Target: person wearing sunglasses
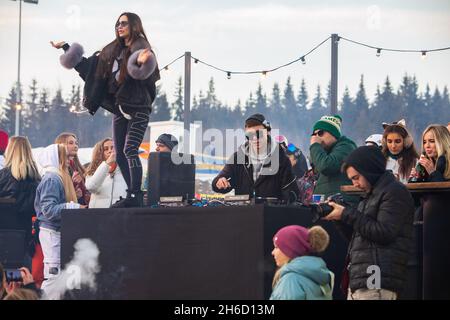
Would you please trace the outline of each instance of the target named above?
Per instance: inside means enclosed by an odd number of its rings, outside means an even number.
[[[290,162],[285,153],[278,143],[273,142],[270,134],[271,130],[270,124],[262,114],[255,114],[246,119],[245,124],[245,131],[246,141],[230,158],[225,166],[212,183],[212,188],[215,192],[222,193],[227,193],[234,189],[236,195],[248,195],[251,197],[260,197],[265,198],[272,197],[287,201],[290,199],[292,192],[298,195],[298,188],[292,171]]]
[[[319,176],[314,190],[314,194],[322,194],[326,197],[340,192],[341,185],[350,185],[351,181],[341,172],[341,167],[345,158],[357,147],[353,141],[341,134],[341,129],[342,119],[339,115],[332,116],[326,115],[315,123],[311,137],[310,144],[310,156],[311,162]],[[354,199],[348,198],[348,202]]]
[[[69,69],[74,68],[85,82],[83,105],[92,115],[101,107],[113,113],[113,139],[116,152],[116,160],[128,187],[126,197],[111,206],[114,207],[138,207],[143,206],[143,194],[141,187],[143,170],[138,154],[140,145],[143,139],[148,124],[151,111],[151,106],[156,96],[156,83],[160,78],[156,57],[144,31],[140,17],[134,13],[124,12],[117,19],[114,27],[115,33],[115,39],[100,51],[88,58],[83,58],[83,48],[75,42],[70,46],[64,42],[50,42],[54,48],[63,48],[65,52],[60,58],[61,65]]]

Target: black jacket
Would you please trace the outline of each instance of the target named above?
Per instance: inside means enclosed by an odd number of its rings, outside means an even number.
[[[135,79],[129,74],[126,75],[125,79],[114,95],[108,92],[108,79],[104,79],[97,76],[96,73],[99,61],[99,52],[95,52],[91,57],[87,58],[83,57],[81,61],[74,68],[85,82],[83,93],[83,105],[93,116],[100,106],[111,112],[117,111],[116,105],[120,105],[129,108],[149,108],[151,111],[151,106],[156,96],[156,83],[160,78],[159,70],[157,65],[154,72],[148,77],[142,80]],[[131,48],[131,53],[150,47],[147,41],[143,38],[135,41]],[[70,47],[66,45],[63,50],[68,51]],[[122,62],[127,64],[127,61]]]
[[[253,166],[249,163],[249,159],[243,150],[249,146],[245,145],[232,155],[225,166],[212,183],[212,188],[215,192],[222,193],[227,193],[234,189],[236,195],[250,195],[250,197],[275,197],[279,199],[288,200],[291,191],[298,195],[298,188],[292,171],[291,164],[284,151],[277,145],[272,154],[275,155],[274,160],[278,152],[278,166],[276,166],[276,160],[264,162],[262,173],[255,182],[253,179]],[[222,177],[230,178],[231,188],[221,190],[216,187],[217,180]]]
[[[436,170],[430,175],[428,177],[426,182],[442,182],[447,181],[449,180],[445,178],[446,164],[446,157],[443,155],[437,159],[436,168]]]
[[[308,171],[308,167],[307,163],[306,158],[302,152],[300,151],[299,155],[297,159],[297,163],[292,168],[293,174],[298,178],[299,178],[303,177],[306,172]]]
[[[0,197],[8,198],[12,198],[16,200],[14,207],[15,211],[15,215],[2,216],[2,223],[0,229],[11,229],[24,230],[26,234],[26,243],[28,243],[31,237],[32,216],[35,216],[34,203],[36,191],[39,181],[29,179],[20,181],[16,180],[12,175],[10,168],[5,168],[0,171]]]
[[[414,203],[411,195],[405,186],[394,178],[392,172],[386,172],[377,182],[371,192],[359,204],[357,208],[346,208],[343,212],[342,221],[353,228],[353,234],[349,249],[349,256],[350,260],[349,271],[350,282],[349,286],[353,291],[359,289],[367,289],[367,280],[374,273],[368,269],[371,265],[379,266],[381,273],[381,288],[399,293],[404,286],[407,274],[406,270],[408,259],[412,249]]]

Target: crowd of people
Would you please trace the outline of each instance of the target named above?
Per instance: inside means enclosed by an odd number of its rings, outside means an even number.
[[[308,169],[305,157],[298,148],[289,143],[285,137],[271,138],[271,125],[262,114],[254,114],[244,122],[246,141],[231,157],[212,183],[213,191],[227,193],[234,189],[236,195],[246,194],[256,198],[278,198],[287,202],[310,197],[301,186],[302,179],[309,176],[309,170],[314,173],[313,193],[324,199],[340,191],[341,186],[352,184],[364,192],[364,198],[348,197],[345,202],[348,206],[329,201],[334,210],[324,219],[334,221],[339,226],[346,227],[349,246],[347,259],[348,283],[348,299],[396,299],[404,285],[407,263],[413,242],[413,220],[421,219],[420,207],[415,211],[414,202],[404,183],[411,182],[434,182],[450,180],[450,132],[444,125],[431,125],[423,131],[420,156],[403,120],[395,123],[383,124],[384,134],[375,134],[368,138],[365,146],[358,147],[348,138],[341,134],[342,119],[338,116],[325,116],[318,120],[312,129]],[[27,137],[15,136],[10,138],[2,130],[3,162],[0,172],[0,197],[16,199],[17,220],[15,227],[25,231],[27,243],[40,246],[30,245],[25,255],[22,269],[24,281],[22,288],[31,283],[35,295],[51,299],[62,298],[52,294],[52,284],[60,273],[61,214],[63,209],[110,208],[126,197],[128,185],[116,160],[116,147],[111,137],[98,142],[93,149],[91,162],[83,165],[78,158],[78,140],[75,134],[65,132],[56,137],[55,143],[44,148],[35,159]],[[309,229],[299,226],[289,226],[280,230],[274,237],[273,254],[278,270],[275,275],[272,299],[330,299],[335,277],[320,257],[330,240],[325,230],[315,227]],[[367,268],[371,265],[378,265],[382,270],[381,288],[367,289]],[[158,152],[175,152],[178,143],[172,134],[163,134],[155,142]],[[9,295],[13,289],[3,273],[3,296]],[[41,259],[43,268],[34,268],[33,259]],[[43,279],[42,283],[29,281],[32,269],[36,279]]]
[[[450,181],[450,129],[442,125],[431,125],[423,131],[421,156],[417,151],[412,137],[408,131],[404,119],[394,123],[379,124],[385,131],[381,134],[373,134],[366,139],[366,145],[357,147],[355,143],[341,133],[342,120],[340,116],[324,116],[315,123],[311,135],[309,160],[311,169],[302,176],[296,176],[293,161],[291,170],[287,169],[290,154],[285,147],[286,143],[277,137],[278,147],[272,148],[273,141],[270,135],[271,126],[262,114],[255,114],[245,121],[246,143],[233,155],[212,183],[213,191],[227,193],[234,189],[236,194],[248,194],[254,197],[268,198],[273,197],[290,201],[292,193],[305,204],[311,204],[313,195],[323,200],[340,192],[342,185],[353,185],[362,191],[363,197],[343,196],[345,206],[331,200],[327,203],[334,209],[323,219],[333,221],[348,240],[348,256],[344,257],[346,266],[344,281],[340,284],[349,300],[398,299],[407,281],[407,265],[413,253],[414,239],[413,225],[422,219],[421,206],[415,209],[413,198],[405,185],[409,182],[437,182]],[[333,286],[334,277],[318,257],[319,251],[314,234],[321,234],[321,239],[326,239],[323,231],[315,229],[308,230],[300,226],[290,226],[282,229],[273,237],[274,249],[272,253],[279,269],[275,275],[271,299],[330,299],[329,291]],[[367,287],[371,274],[370,270],[374,265],[381,269],[380,287]],[[270,165],[277,162],[275,169]]]
[[[358,146],[341,132],[343,120],[339,115],[322,116],[312,127],[309,151],[309,164],[300,149],[281,136],[271,137],[271,123],[261,114],[254,114],[244,121],[246,141],[230,158],[212,183],[212,189],[220,194],[233,191],[238,195],[248,195],[254,199],[276,198],[288,203],[296,202],[311,203],[313,194],[324,200],[339,192],[344,185],[353,185],[363,191],[364,197],[344,196],[346,206],[330,201],[333,211],[324,218],[342,227],[349,240],[346,268],[348,282],[344,285],[348,299],[397,299],[406,280],[406,266],[413,241],[413,219],[421,219],[420,207],[415,211],[413,200],[405,185],[409,182],[437,182],[450,180],[450,126],[431,125],[424,130],[420,143],[415,144],[404,120],[379,125],[384,131],[367,137],[366,146]],[[6,271],[0,268],[0,298],[13,299],[62,298],[51,288],[61,272],[61,219],[63,209],[143,207],[142,167],[138,154],[148,123],[159,75],[156,59],[137,15],[127,12],[120,15],[115,26],[116,38],[101,51],[88,58],[83,57],[83,48],[77,43],[52,42],[52,47],[65,50],[60,62],[67,68],[75,69],[84,81],[84,105],[93,115],[101,106],[113,113],[113,138],[104,138],[94,146],[91,163],[84,165],[78,159],[78,138],[74,133],[63,132],[34,159],[28,138],[19,136],[9,138],[6,132],[0,130],[0,197],[16,199],[16,219],[12,228],[24,230],[29,247],[24,258],[20,281],[11,281]],[[273,255],[278,269],[274,277],[272,299],[331,299],[334,285],[334,275],[320,256],[331,240],[325,230],[317,226],[309,229],[292,225],[280,229],[273,237]],[[176,152],[178,141],[169,132],[156,139],[157,152]],[[381,287],[369,288],[367,268],[377,265],[381,270]]]

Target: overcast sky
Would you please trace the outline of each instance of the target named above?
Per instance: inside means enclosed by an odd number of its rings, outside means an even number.
[[[114,38],[114,23],[122,11],[135,12],[142,18],[145,30],[156,53],[161,67],[189,50],[193,56],[224,69],[246,71],[270,69],[298,58],[333,33],[379,47],[411,49],[429,49],[450,46],[450,0],[368,1],[361,0],[329,1],[290,0],[278,1],[250,0],[204,1],[179,0],[125,1],[103,0],[89,1],[39,0],[39,5],[23,3],[21,79],[27,87],[33,77],[42,85],[51,90],[61,87],[66,97],[73,83],[82,83],[76,72],[64,69],[59,63],[60,52],[50,46],[49,40],[63,40],[82,44],[87,55],[99,50]],[[377,86],[389,75],[396,89],[404,73],[416,75],[421,92],[427,83],[440,88],[450,84],[450,51],[431,53],[422,61],[420,54],[383,52],[378,59],[375,51],[342,41],[339,44],[339,100],[346,85],[353,95],[357,89],[360,75],[364,74],[368,96],[372,99]],[[255,91],[260,81],[269,96],[274,82],[279,82],[282,88],[290,75],[297,94],[302,77],[306,80],[311,97],[319,83],[325,88],[330,78],[330,41],[308,57],[306,65],[298,63],[270,74],[263,81],[259,75],[235,75],[229,81],[226,75],[201,65],[194,66],[192,77],[192,95],[206,90],[210,77],[215,78],[217,95],[222,102],[233,106],[239,98],[244,102],[251,91]],[[17,76],[18,22],[18,1],[0,0],[0,22],[1,68],[0,97],[6,97]],[[183,74],[183,59],[173,65],[170,72],[162,72],[161,87],[173,101],[176,79]]]

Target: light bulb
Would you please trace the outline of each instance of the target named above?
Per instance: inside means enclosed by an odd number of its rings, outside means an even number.
[[[380,57],[381,53],[381,49],[379,49],[381,48],[377,49],[376,56],[379,57]]]

